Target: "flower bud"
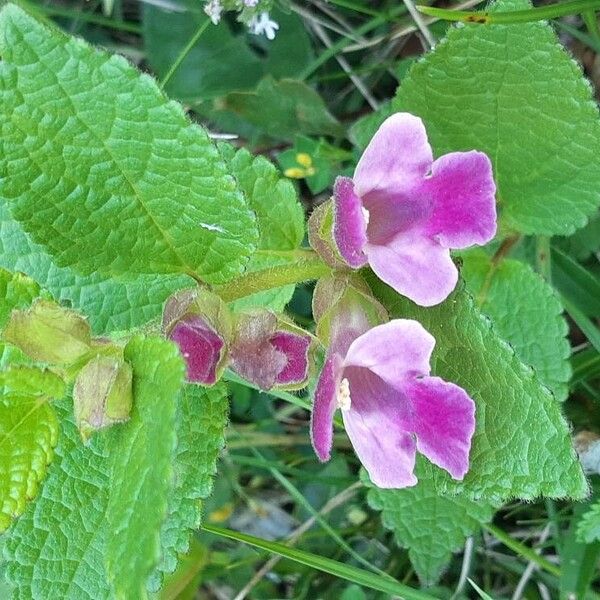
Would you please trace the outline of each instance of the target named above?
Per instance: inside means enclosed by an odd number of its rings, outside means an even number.
[[[242,313],[238,315],[234,340],[232,347],[232,368],[241,376],[261,389],[268,390],[276,386],[288,389],[299,389],[305,385],[309,375],[310,355],[312,338],[308,333],[282,317],[266,310],[255,310]]]
[[[163,315],[163,330],[167,338],[176,343],[187,365],[187,377],[188,381],[205,385],[214,385],[226,366],[228,358],[228,343],[231,336],[231,319],[228,308],[219,297],[205,290],[197,289],[179,291],[167,301]]]
[[[367,283],[355,271],[345,273],[334,273],[321,279],[317,282],[313,296],[313,313],[317,326],[316,330],[317,336],[325,346],[334,346],[336,351],[341,353],[345,352],[347,343],[343,341],[353,339],[375,326],[388,321],[388,314],[384,307],[373,296]],[[337,348],[341,344],[344,348]]]
[[[57,365],[71,365],[91,350],[91,331],[88,323],[82,316],[51,301],[39,299],[28,310],[14,310],[3,332],[3,339],[16,346],[32,359],[36,361]]]
[[[132,370],[129,364],[117,357],[97,356],[83,367],[76,378],[73,393],[75,421],[82,437],[86,441],[97,430],[121,422],[128,420],[132,405],[133,398],[132,387]]]

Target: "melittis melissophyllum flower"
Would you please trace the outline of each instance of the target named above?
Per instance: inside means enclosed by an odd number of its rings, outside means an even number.
[[[267,310],[258,309],[241,313],[236,316],[235,331],[231,351],[231,368],[241,376],[263,390],[268,390],[274,387],[289,389],[298,389],[304,387],[308,378],[311,355],[312,336],[283,317]]]
[[[407,113],[397,113],[388,118],[377,131],[360,159],[352,178],[338,177],[334,185],[332,231],[337,251],[349,267],[358,268],[368,264],[379,277],[397,291],[422,306],[431,306],[442,302],[456,286],[458,273],[450,255],[450,250],[488,243],[496,233],[495,186],[490,159],[483,153],[476,151],[448,153],[434,161],[423,122],[417,117]]]
[[[430,358],[436,341],[416,320],[398,319],[373,326],[374,315],[378,312],[375,300],[349,287],[337,297],[332,308],[325,312],[316,305],[315,313],[327,322],[328,352],[316,387],[311,425],[312,442],[316,453],[322,461],[329,460],[333,437],[333,415],[340,408],[346,430],[355,451],[375,485],[385,488],[400,488],[415,485],[417,480],[413,472],[417,450],[456,479],[462,479],[468,470],[470,445],[475,426],[475,403],[464,390],[456,385],[430,375]],[[323,307],[327,303],[317,299]],[[315,297],[322,291],[316,289]]]

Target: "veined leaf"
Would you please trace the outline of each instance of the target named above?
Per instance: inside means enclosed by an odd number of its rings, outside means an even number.
[[[475,501],[464,495],[440,495],[431,476],[426,469],[418,469],[419,482],[415,487],[400,489],[381,489],[374,486],[364,477],[365,483],[371,487],[368,493],[368,502],[371,507],[382,512],[382,521],[385,527],[393,531],[397,542],[400,546],[408,548],[410,560],[421,581],[426,585],[434,584],[451,558],[452,554],[463,547],[466,537],[479,531],[481,523],[489,522],[501,503],[482,500]]]
[[[161,560],[150,581],[150,587],[155,591],[160,585],[163,573],[172,573],[177,566],[179,554],[189,551],[191,530],[198,529],[201,523],[202,501],[211,494],[218,454],[225,441],[225,430],[228,414],[227,388],[222,384],[209,388],[188,384],[184,389],[177,406],[176,424],[177,444],[173,463],[174,475],[174,484],[169,497],[168,517],[161,527]]]
[[[568,382],[571,375],[569,343],[567,339],[568,325],[563,315],[563,306],[552,288],[526,264],[519,261],[506,259],[495,265],[482,250],[463,254],[463,267],[461,272],[480,310],[492,319],[498,333],[511,344],[522,361],[534,368],[541,382],[551,389],[559,401],[565,400],[568,393]]]
[[[128,277],[115,277],[96,273],[82,275],[66,267],[59,267],[42,246],[32,241],[18,222],[13,219],[6,204],[0,203],[0,264],[9,269],[26,273],[46,289],[59,301],[65,301],[71,306],[85,313],[95,334],[124,330],[139,326],[159,316],[165,299],[178,289],[191,286],[194,280],[184,275],[140,275]]]
[[[395,110],[408,111],[423,118],[436,155],[454,151],[478,149],[487,153],[493,162],[502,220],[506,227],[528,234],[569,234],[586,224],[588,218],[600,204],[600,121],[590,85],[584,78],[580,68],[561,46],[551,26],[543,22],[522,24],[453,27],[432,53],[416,63],[400,87],[393,105]],[[528,0],[498,0],[490,10],[517,10],[530,8]]]
[[[0,169],[2,184],[0,190],[15,217],[34,240],[45,246],[59,265],[73,267],[86,275],[95,271],[111,274],[144,273],[194,273],[210,283],[221,283],[239,273],[255,247],[257,233],[253,215],[216,149],[203,129],[190,123],[179,105],[166,99],[150,76],[140,74],[120,56],[111,56],[41,24],[15,5],[7,4],[0,13],[0,89],[2,111]]]
[[[7,580],[15,586],[14,599],[62,598],[77,600],[99,600],[111,598],[144,598],[147,578],[160,556],[160,531],[167,512],[168,500],[172,485],[172,454],[175,442],[175,420],[176,399],[184,376],[184,365],[174,344],[155,338],[134,338],[126,347],[126,356],[133,368],[134,405],[130,421],[96,433],[85,446],[73,422],[71,402],[56,403],[60,418],[61,432],[56,455],[38,499],[13,526],[7,535],[5,554]]]
[[[476,427],[470,455],[470,469],[463,481],[455,481],[444,471],[426,463],[434,472],[435,488],[441,493],[462,493],[475,499],[484,498],[494,501],[515,497],[530,499],[540,496],[582,498],[587,495],[588,486],[571,442],[569,429],[558,404],[547,389],[540,383],[533,370],[522,363],[516,353],[496,332],[489,321],[479,313],[472,298],[460,287],[442,304],[429,308],[418,307],[383,284],[375,282],[373,286],[392,317],[417,319],[436,338],[436,344],[432,359],[432,369],[435,374],[462,387],[471,395],[476,405]]]

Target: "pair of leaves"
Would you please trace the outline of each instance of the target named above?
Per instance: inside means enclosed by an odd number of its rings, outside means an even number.
[[[414,65],[399,89],[393,104],[394,110],[410,112],[423,118],[436,156],[453,151],[479,149],[487,153],[493,163],[503,224],[508,228],[529,234],[566,235],[585,225],[588,218],[600,204],[600,121],[590,85],[583,77],[580,68],[560,45],[553,30],[548,24],[537,22],[525,24],[483,26],[473,25],[450,29],[446,38],[438,44],[434,51]],[[498,0],[490,10],[517,10],[531,7],[527,0]]]
[[[217,453],[222,444],[226,413],[224,388],[189,390],[177,401],[184,375],[184,365],[174,345],[158,338],[133,338],[126,348],[124,357],[133,365],[135,405],[128,422],[97,433],[87,446],[82,443],[72,420],[70,402],[64,401],[57,405],[61,427],[57,456],[50,469],[39,498],[14,525],[5,544],[7,580],[14,585],[14,598],[145,598],[149,575],[155,584],[160,583],[160,573],[153,571],[158,563],[160,570],[173,570],[176,553],[187,548],[189,529],[199,524],[199,500],[209,493]]]
[[[87,275],[96,271],[110,275],[192,273],[211,283],[221,283],[239,273],[257,244],[256,221],[227,166],[203,129],[190,123],[179,105],[166,99],[153,79],[139,73],[122,58],[94,50],[81,41],[45,27],[10,3],[0,12],[0,89],[2,112],[0,166],[2,185],[0,190],[14,217],[33,240],[45,246],[60,266],[69,266]]]

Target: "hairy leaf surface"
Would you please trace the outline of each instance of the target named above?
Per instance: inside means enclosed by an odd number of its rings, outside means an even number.
[[[586,224],[588,218],[600,204],[600,121],[590,85],[584,78],[580,68],[564,50],[550,25],[543,22],[521,24],[453,27],[432,53],[416,63],[400,87],[393,105],[395,110],[408,111],[423,118],[436,155],[457,151],[477,149],[486,152],[493,162],[502,220],[506,227],[525,233],[552,234],[569,234]],[[527,0],[499,0],[490,10],[520,10],[531,7]]]
[[[203,129],[188,122],[181,106],[166,99],[153,79],[136,71],[125,59],[93,49],[84,42],[43,26],[15,5],[8,4],[0,12],[0,88],[2,112],[0,166],[3,181],[0,190],[15,217],[36,242],[43,244],[61,266],[71,266],[86,274],[98,271],[109,274],[140,273],[195,273],[209,282],[220,283],[240,272],[255,246],[257,233],[254,219],[219,153]]]
[[[569,360],[570,346],[567,339],[568,325],[562,314],[564,309],[553,289],[526,264],[515,260],[504,260],[495,265],[484,252],[472,252],[463,256],[463,267],[461,272],[481,311],[491,318],[499,334],[511,344],[522,361],[534,368],[540,380],[562,401],[566,399],[571,371]]]

